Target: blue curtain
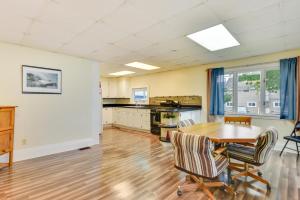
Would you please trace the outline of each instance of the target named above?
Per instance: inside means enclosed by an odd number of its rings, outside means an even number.
[[[283,119],[294,120],[296,116],[296,74],[297,58],[290,58],[288,59],[284,59],[280,60],[280,119]]]
[[[210,94],[210,115],[224,115],[224,68],[216,68],[211,70],[211,83]]]

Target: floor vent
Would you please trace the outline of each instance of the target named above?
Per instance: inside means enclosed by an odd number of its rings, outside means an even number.
[[[89,149],[91,149],[91,147],[85,147],[78,149],[81,151]]]

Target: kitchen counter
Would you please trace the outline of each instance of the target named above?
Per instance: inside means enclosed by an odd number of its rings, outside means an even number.
[[[201,110],[202,108],[202,106],[196,105],[183,105],[180,107],[166,107],[158,105],[144,105],[126,104],[103,104],[104,109],[105,108],[114,107],[126,108],[143,109],[158,109],[162,111],[178,112],[182,112],[196,110]]]

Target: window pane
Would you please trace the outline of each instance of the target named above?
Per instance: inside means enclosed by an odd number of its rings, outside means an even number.
[[[224,93],[224,104],[225,112],[229,114],[234,112],[233,107],[233,73],[229,73],[224,75],[224,86],[225,84]]]
[[[135,101],[143,101],[147,100],[147,88],[137,88],[133,89],[134,102]]]
[[[238,86],[237,84],[238,90],[237,95],[238,99],[238,103],[237,101],[238,106],[237,111],[241,114],[259,114],[260,112],[259,108],[260,102],[260,89],[261,85],[260,82],[261,76],[261,72],[259,71],[251,71],[253,72],[238,73]]]
[[[270,70],[266,71],[266,82],[265,101],[265,113],[267,114],[271,114],[276,115],[280,114],[280,70],[278,69],[273,69],[275,70]]]

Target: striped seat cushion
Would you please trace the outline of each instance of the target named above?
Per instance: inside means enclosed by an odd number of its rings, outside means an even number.
[[[214,158],[212,152],[210,148],[211,144],[209,138],[203,136],[173,131],[171,134],[171,142],[174,146],[174,150],[175,166],[180,169],[186,172],[196,175],[208,178],[213,178],[217,176],[228,166],[228,162],[227,158],[221,155]]]
[[[229,144],[227,147],[227,153],[230,158],[233,158],[238,160],[256,165],[261,165],[265,163],[269,157],[271,151],[275,145],[278,139],[278,133],[276,129],[272,128],[268,128],[259,136],[258,141],[255,147],[250,147],[239,144]]]
[[[214,157],[218,173],[218,174],[225,170],[227,168],[228,164],[228,159],[224,156],[220,154],[221,155],[216,155],[218,156]]]
[[[254,161],[255,149],[254,147],[249,147],[239,144],[228,144],[227,147],[227,153],[230,158],[232,158],[245,162],[255,164],[257,163]]]

